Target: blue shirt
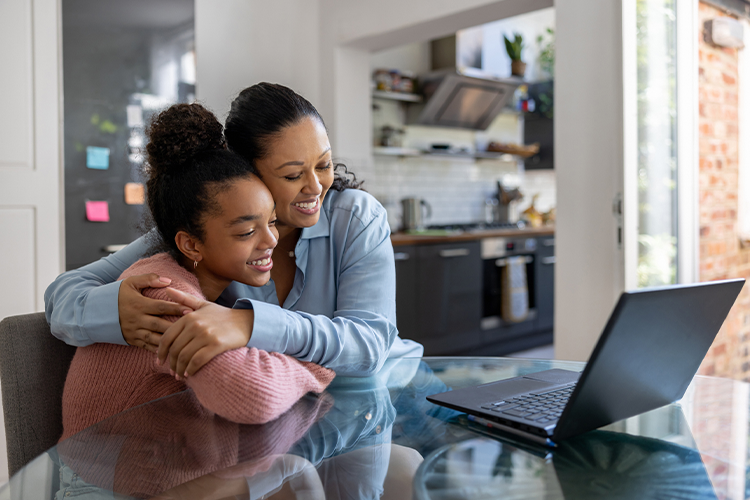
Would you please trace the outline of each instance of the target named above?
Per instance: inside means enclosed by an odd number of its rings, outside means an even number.
[[[315,362],[346,376],[367,376],[377,372],[388,357],[420,357],[423,353],[423,347],[414,341],[400,339],[396,326],[394,257],[385,210],[371,195],[359,190],[348,189],[341,192],[329,191],[324,200],[317,225],[303,229],[295,250],[297,268],[293,286],[282,308],[278,303],[275,285],[272,280],[263,287],[253,287],[233,281],[216,302],[229,307],[254,309],[254,325],[248,347],[288,354],[300,360]],[[118,300],[120,282],[116,281],[124,270],[149,252],[149,244],[144,236],[121,250],[90,265],[61,274],[45,291],[46,316],[53,334],[70,345],[82,346],[97,343],[126,344],[119,325]]]

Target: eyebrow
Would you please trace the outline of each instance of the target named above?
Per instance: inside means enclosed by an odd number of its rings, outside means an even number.
[[[304,162],[300,161],[290,161],[276,167],[275,170],[278,170],[284,167],[293,165],[298,166],[304,165]],[[319,156],[318,160],[320,159],[332,149],[329,147]]]
[[[226,227],[231,227],[242,223],[254,221],[259,219],[261,217],[258,215],[243,215],[234,219],[227,223]],[[274,201],[272,212],[276,210],[276,204]]]
[[[227,222],[227,227],[231,227],[242,223],[249,222],[259,219],[261,217],[258,215],[243,215],[231,220],[228,224]]]

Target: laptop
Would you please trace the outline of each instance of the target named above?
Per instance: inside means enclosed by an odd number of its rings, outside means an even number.
[[[549,446],[554,446],[562,440],[671,403],[682,397],[713,341],[744,284],[744,278],[685,285],[678,285],[624,292],[619,299],[582,373],[553,369],[486,384],[450,391],[426,397],[430,402],[469,414],[469,420]]]

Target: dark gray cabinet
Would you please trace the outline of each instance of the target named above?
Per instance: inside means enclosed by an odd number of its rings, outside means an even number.
[[[402,337],[413,339],[425,345],[425,355],[445,354],[475,347],[480,344],[479,329],[481,314],[481,269],[480,246],[478,240],[469,242],[395,247],[397,281],[397,308],[398,326]]]
[[[537,284],[535,292],[536,296],[536,330],[550,330],[553,328],[554,316],[554,279],[555,257],[555,241],[554,237],[538,238],[537,253],[535,261],[536,283]]]
[[[531,245],[527,274],[529,281],[529,304],[532,309],[529,320],[516,323],[507,323],[498,318],[494,323],[482,320],[486,291],[483,283],[488,278],[482,257],[480,240],[440,244],[399,245],[395,247],[397,323],[401,337],[416,340],[424,345],[426,355],[470,354],[475,355],[500,355],[551,343],[554,317],[554,236],[536,237],[536,245]]]
[[[396,271],[396,294],[397,316],[397,327],[402,338],[415,339],[419,334],[417,316],[417,298],[419,289],[417,279],[417,251],[415,245],[399,246],[394,248],[394,255]]]

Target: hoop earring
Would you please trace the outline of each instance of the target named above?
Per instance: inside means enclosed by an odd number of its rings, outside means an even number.
[[[198,261],[194,261],[194,269],[196,269],[198,265]]]

